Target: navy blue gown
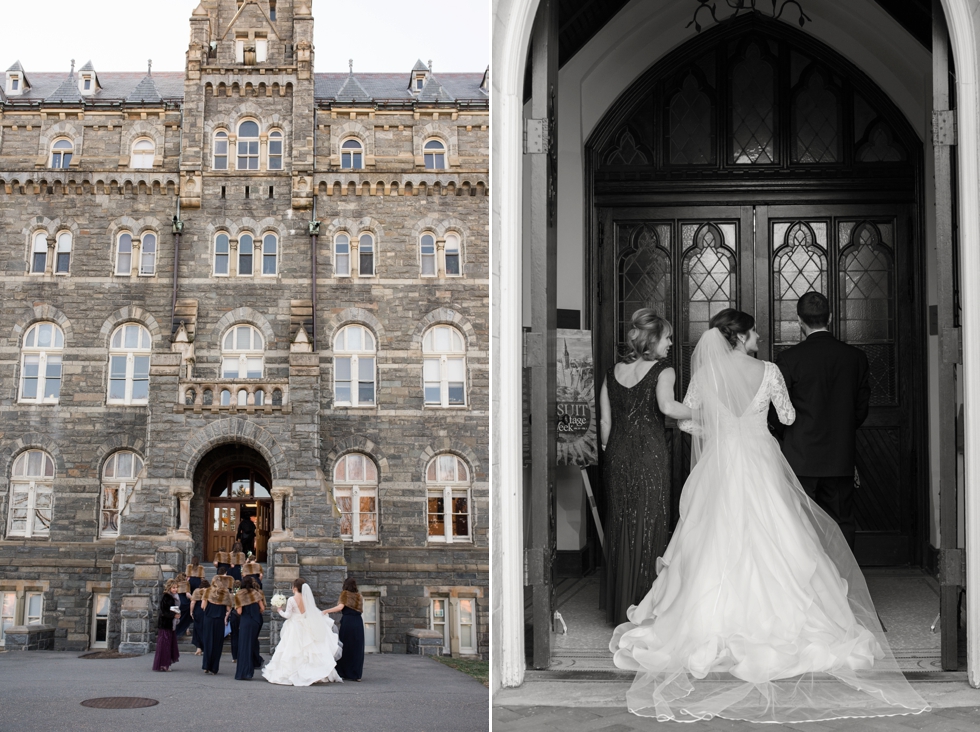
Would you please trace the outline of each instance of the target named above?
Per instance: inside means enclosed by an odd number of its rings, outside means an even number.
[[[242,608],[238,636],[238,647],[237,668],[235,678],[239,680],[252,679],[256,668],[260,668],[264,662],[259,652],[259,634],[263,624],[263,619],[258,603],[252,603]]]
[[[365,639],[362,613],[345,606],[342,610],[342,617],[338,633],[339,640],[342,644],[342,656],[337,663],[336,669],[339,676],[344,679],[351,680],[359,680],[362,676],[363,670]]]
[[[193,612],[193,620],[192,641],[193,645],[203,651],[204,645],[204,638],[203,634],[205,619],[202,607],[202,603],[198,600]]]
[[[229,618],[229,621],[231,632],[228,637],[229,639],[233,661],[237,661],[238,657],[238,652],[240,618],[236,610],[233,609]]]
[[[214,674],[218,673],[221,655],[223,650],[226,606],[208,602],[208,607],[204,610],[203,637],[203,657],[202,668]]]
[[[179,641],[184,635],[190,626],[193,619],[190,612],[190,605],[191,601],[187,597],[185,592],[179,594],[180,619],[177,626],[174,630],[175,636]]]

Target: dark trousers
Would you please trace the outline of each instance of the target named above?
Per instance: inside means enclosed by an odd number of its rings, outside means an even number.
[[[819,505],[839,526],[849,546],[853,552],[856,529],[856,525],[853,508],[853,499],[854,477],[850,476],[817,477],[797,476],[807,495]]]

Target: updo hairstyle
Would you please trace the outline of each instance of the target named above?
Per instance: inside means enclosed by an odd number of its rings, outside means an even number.
[[[241,588],[245,590],[257,590],[258,587],[253,577],[249,576],[244,578],[241,584]]]
[[[342,590],[353,593],[357,593],[358,589],[356,581],[353,576],[348,576],[343,583]]]
[[[292,586],[295,590],[302,591],[303,585],[307,583],[299,577],[293,581]]]
[[[708,328],[717,328],[722,334],[733,349],[737,347],[739,335],[747,335],[755,326],[755,319],[747,313],[730,308],[721,311],[711,318]]]
[[[662,338],[669,337],[672,332],[672,327],[668,321],[657,314],[651,308],[641,308],[634,312],[631,319],[631,326],[626,336],[626,351],[623,361],[627,363],[632,363],[638,360],[655,360],[652,352],[654,347]]]

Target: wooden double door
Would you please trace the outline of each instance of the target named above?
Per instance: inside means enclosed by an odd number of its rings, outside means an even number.
[[[925,502],[923,433],[919,425],[924,388],[916,300],[920,288],[912,205],[881,203],[865,204],[798,203],[782,205],[668,206],[609,207],[597,209],[601,244],[596,257],[599,274],[595,315],[598,368],[602,374],[615,362],[634,310],[650,306],[674,325],[674,344],[671,354],[678,375],[678,397],[682,397],[689,381],[692,350],[714,314],[730,306],[753,314],[761,337],[759,357],[770,360],[802,338],[796,315],[796,300],[807,291],[816,290],[828,296],[833,314],[831,329],[836,337],[865,351],[869,359],[872,391],[870,415],[858,433],[855,501],[858,527],[855,552],[860,563],[867,565],[899,565],[918,562]],[[689,439],[674,431],[675,503],[689,466]]]
[[[272,504],[270,500],[245,501],[230,499],[211,499],[207,509],[207,545],[206,556],[210,562],[217,551],[230,551],[235,541],[239,525],[246,515],[255,516],[256,531],[255,542],[256,562],[267,562],[267,552],[268,538],[271,532],[271,522]]]

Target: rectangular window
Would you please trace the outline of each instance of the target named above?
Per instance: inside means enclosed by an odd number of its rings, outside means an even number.
[[[441,632],[443,639],[443,643],[442,654],[450,654],[450,643],[448,617],[448,598],[436,598],[434,597],[430,599],[430,629]]]
[[[134,364],[133,372],[132,397],[133,402],[148,400],[149,371],[150,367],[150,356],[134,356],[133,360]]]
[[[91,90],[91,79],[87,77],[84,80],[84,90],[87,91]]]
[[[458,607],[459,608],[457,629],[459,640],[459,650],[460,654],[469,655],[474,655],[477,651],[476,647],[475,618],[475,598],[459,598]]]
[[[351,357],[337,357],[335,360],[335,404],[351,404]]]
[[[374,254],[373,239],[369,236],[361,236],[359,243],[359,276],[364,277],[374,276]]]
[[[216,237],[215,246],[215,253],[214,274],[217,276],[228,276],[229,272],[229,239],[227,235],[221,234]]]
[[[259,140],[255,139],[250,139],[246,140],[239,140],[237,144],[238,151],[237,166],[237,170],[258,170],[259,152]]]
[[[238,63],[244,63],[244,51],[247,38],[237,38],[235,43],[236,61]]]
[[[269,138],[268,167],[269,170],[282,170],[283,142],[281,135],[277,133],[273,133]]]
[[[256,58],[256,63],[266,63],[268,56],[268,40],[265,38],[255,38]]]
[[[5,635],[7,628],[16,625],[16,615],[17,599],[16,592],[10,591],[5,591],[0,594],[0,646],[5,645]]]
[[[15,77],[12,80],[12,84],[11,89],[15,92],[19,90],[19,85],[20,81],[19,78]]]
[[[359,539],[377,539],[377,497],[375,488],[359,488],[358,493],[359,517]]]
[[[27,592],[25,599],[25,612],[24,625],[39,625],[43,623],[44,595],[40,592]]]
[[[444,490],[440,488],[428,491],[427,505],[428,521],[428,534],[430,540],[440,541],[444,541],[446,533],[445,514],[445,501]]]
[[[259,358],[246,358],[246,378],[253,379],[258,379],[263,377],[263,360],[260,356]]]
[[[121,234],[118,243],[116,269],[116,275],[130,276],[132,269],[132,237],[128,234]]]
[[[470,534],[469,527],[469,510],[468,491],[465,489],[456,489],[452,491],[452,532],[454,540],[464,540],[469,539]]]
[[[25,355],[23,361],[22,387],[21,392],[21,399],[26,400],[32,400],[37,399],[38,393],[38,388],[40,361],[40,355]]]
[[[350,248],[349,241],[346,236],[341,236],[336,240],[335,247],[335,275],[347,277],[350,276]]]
[[[441,405],[441,363],[439,358],[426,358],[423,362],[424,400],[426,404],[430,404]]]
[[[60,396],[60,391],[62,367],[62,356],[49,355],[46,359],[45,369],[44,390],[44,399],[47,401],[57,401]]]
[[[125,401],[126,393],[127,357],[124,355],[115,355],[110,357],[109,401]]]
[[[96,593],[93,598],[93,621],[90,646],[93,648],[107,648],[107,636],[109,609],[109,595],[104,593]]]
[[[277,15],[276,0],[270,0],[269,11],[269,17],[271,21],[276,21]]]
[[[53,497],[51,485],[33,482],[19,483],[13,482],[11,486],[11,499],[9,536],[21,536],[29,538],[35,536],[47,536],[49,532],[52,513]]]
[[[45,236],[37,236],[33,245],[32,268],[32,273],[40,274],[44,274],[46,270],[47,242]]]
[[[156,235],[148,234],[143,237],[140,262],[140,276],[153,276],[155,272],[156,242]]]
[[[459,276],[461,272],[460,265],[460,254],[459,241],[453,236],[446,238],[445,251],[445,270],[447,276]]]
[[[424,235],[421,240],[420,249],[421,247],[421,272],[422,276],[436,276],[436,252],[435,241],[433,237],[429,235]]]
[[[262,254],[262,274],[272,276],[277,275],[277,239],[273,236],[266,236],[263,241]]]
[[[253,273],[253,249],[254,245],[252,237],[247,235],[242,235],[239,240],[238,257],[238,276],[251,276]]]
[[[465,376],[464,359],[460,358],[449,358],[447,362],[448,394],[448,403],[451,405],[461,405],[465,404],[465,388],[464,390]]]
[[[344,487],[339,487],[335,489],[335,495],[338,507],[341,514],[341,521],[340,528],[341,536],[345,538],[353,536],[353,505],[352,490]]]
[[[359,381],[358,390],[358,405],[375,404],[375,358],[362,356],[358,358],[358,377]]]
[[[214,170],[227,170],[228,152],[228,139],[226,133],[221,133],[215,138],[214,149]],[[224,198],[224,187],[222,187],[222,198]]]
[[[120,499],[120,493],[125,491],[125,485],[110,484],[106,483],[102,487],[101,527],[99,533],[100,537],[109,537],[118,536],[119,529]]]
[[[234,357],[227,357],[222,359],[222,379],[238,379],[240,358],[236,356]]]
[[[61,235],[59,239],[57,247],[56,265],[55,269],[56,273],[65,274],[69,273],[72,244],[71,235]]]
[[[380,647],[378,629],[379,625],[378,618],[379,598],[375,597],[366,596],[362,598],[364,603],[362,618],[364,627],[365,645],[365,653],[376,653],[380,652]]]

